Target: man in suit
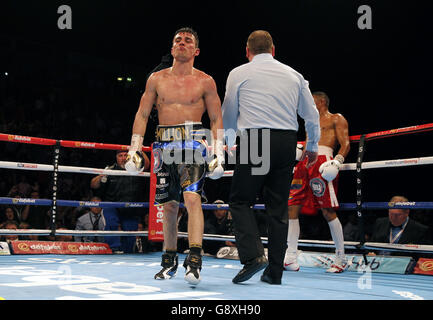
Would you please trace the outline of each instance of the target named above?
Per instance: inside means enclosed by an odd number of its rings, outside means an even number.
[[[431,244],[429,237],[429,228],[426,226],[414,220],[410,219],[409,215],[410,209],[398,209],[390,208],[388,211],[388,217],[380,218],[376,220],[373,233],[370,241],[374,242],[402,244]],[[408,202],[407,198],[403,196],[393,196],[390,201],[390,206],[397,205],[401,202]]]

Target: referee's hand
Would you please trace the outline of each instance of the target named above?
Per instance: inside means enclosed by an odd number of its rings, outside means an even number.
[[[318,152],[314,152],[306,150],[304,150],[304,152],[302,156],[301,157],[300,161],[301,161],[307,158],[306,168],[308,168],[315,164],[317,160],[318,156]]]

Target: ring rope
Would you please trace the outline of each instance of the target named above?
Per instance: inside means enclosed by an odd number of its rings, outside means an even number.
[[[97,202],[89,201],[67,200],[57,200],[57,206],[76,207],[90,207],[113,208],[131,208],[135,207],[140,208],[149,208],[149,202],[103,202],[105,201]],[[362,209],[422,209],[433,209],[433,202],[397,202],[393,203],[385,202],[364,202],[362,205]],[[4,197],[0,197],[0,205],[25,205],[48,206],[52,206],[52,200],[48,199],[16,198]],[[229,204],[202,204],[202,208],[205,210],[215,210],[220,209],[229,210]],[[356,209],[356,203],[341,203],[338,210],[347,211]],[[252,209],[259,210],[265,210],[265,204],[255,204]],[[182,208],[186,207],[182,202],[178,205]]]
[[[117,150],[128,150],[129,146],[128,145],[99,143],[93,142],[88,142],[64,140],[59,140],[26,136],[11,134],[0,133],[0,141],[34,144],[52,146],[59,142],[61,147],[94,149]],[[427,123],[429,124],[418,125],[395,129],[393,129],[365,134],[365,139],[370,140],[395,136],[429,131],[433,131],[433,123]],[[356,135],[348,137],[351,142],[359,142],[361,135]],[[151,152],[151,147],[143,147],[142,151]]]
[[[150,172],[129,172],[125,170],[119,170],[103,169],[84,167],[70,166],[66,166],[58,165],[58,172],[73,173],[98,174],[106,175],[127,176],[133,176],[150,177]],[[53,171],[54,167],[53,165],[42,164],[32,163],[27,163],[4,161],[0,161],[0,168],[11,169],[25,170],[48,171]]]
[[[149,202],[99,202],[70,200],[57,200],[57,204],[60,206],[75,207],[90,207],[113,208],[125,208],[140,207],[149,208]],[[397,202],[392,204],[388,202],[366,202],[362,204],[362,209],[368,209],[370,210],[377,209],[433,209],[433,202]],[[47,199],[17,198],[0,197],[0,205],[6,204],[7,205],[30,205],[51,206],[53,200]],[[205,210],[229,209],[229,204],[202,204],[202,208]],[[343,211],[356,210],[356,203],[340,203],[339,210]],[[259,210],[265,210],[265,204],[255,204],[252,209]],[[185,208],[184,204],[180,203],[180,207]]]
[[[433,156],[429,156],[425,157],[388,160],[362,162],[361,167],[363,169],[371,169],[395,167],[399,167],[423,165],[433,164]],[[150,172],[129,172],[125,170],[114,170],[72,166],[66,166],[58,165],[58,172],[73,173],[98,174],[106,175],[129,176],[150,177]],[[27,170],[46,171],[53,171],[54,167],[53,165],[31,163],[27,163],[4,161],[0,161],[0,168],[9,169]],[[340,171],[355,171],[357,163],[347,163],[342,165]],[[233,170],[225,170],[223,177],[229,177],[233,176]]]

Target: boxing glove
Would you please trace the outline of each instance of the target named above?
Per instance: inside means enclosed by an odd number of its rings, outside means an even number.
[[[222,177],[224,173],[224,169],[223,164],[225,160],[224,155],[224,148],[223,143],[221,140],[217,140],[214,145],[214,149],[213,147],[214,153],[214,159],[209,162],[208,165],[208,177],[214,180],[218,179]]]
[[[143,139],[144,137],[138,134],[132,134],[131,141],[131,143],[127,157],[125,165],[125,169],[129,172],[139,172],[143,171],[145,163],[145,160],[141,150],[142,148]]]
[[[140,172],[144,171],[145,159],[142,152],[140,151],[129,151],[127,157],[125,165],[125,169],[129,172]]]
[[[344,157],[340,155],[336,155],[335,159],[324,162],[319,168],[319,172],[323,178],[329,182],[335,179],[338,174],[343,162],[344,162]]]

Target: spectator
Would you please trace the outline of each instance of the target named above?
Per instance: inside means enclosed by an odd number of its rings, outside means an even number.
[[[204,229],[204,234],[227,235],[233,235],[232,224],[232,218],[230,212],[226,209],[222,208],[218,208],[213,210],[211,215],[205,220]],[[226,241],[204,240],[204,251],[210,254],[215,255],[221,247],[225,246],[229,246],[236,247],[235,243],[231,241]],[[221,200],[216,200],[212,204],[221,205],[225,202]]]
[[[4,221],[0,226],[1,229],[5,228],[5,227],[8,223],[12,223],[18,226],[19,222],[19,220],[18,216],[13,208],[9,206],[10,207],[6,207],[4,211],[4,216],[3,221]]]
[[[357,242],[361,240],[360,234],[360,230],[359,219],[355,212],[347,213],[347,221],[343,228],[343,232],[345,241],[355,241]],[[374,212],[370,212],[363,215],[364,242],[370,241],[373,230],[374,220],[376,215]]]
[[[431,244],[431,241],[428,227],[414,220],[409,217],[410,209],[396,209],[390,208],[388,211],[388,217],[380,218],[376,220],[373,233],[370,242],[378,242],[396,244]],[[403,196],[393,196],[390,201],[390,206],[397,205],[401,202],[408,202],[407,198]]]
[[[22,215],[23,221],[27,222],[30,225],[35,229],[43,229],[46,227],[45,224],[45,217],[47,209],[47,208],[43,206],[31,205],[26,205],[23,210]],[[40,198],[39,191],[35,190],[33,190],[30,194],[30,198],[34,199],[38,199]]]
[[[91,207],[88,211],[79,218],[78,219],[76,225],[76,230],[105,230],[105,221],[103,213],[103,209],[100,207]],[[75,236],[75,242],[104,242],[104,237],[100,236]],[[102,200],[98,197],[95,196],[90,199],[90,201],[95,202],[99,202]]]
[[[161,251],[162,249],[162,242],[153,242],[148,240],[148,237],[144,236],[137,236],[134,248],[134,253],[143,253]],[[142,221],[139,222],[138,227],[138,231],[148,231],[148,213],[146,213]]]
[[[98,175],[92,179],[90,184],[95,194],[99,196],[103,201],[118,202],[128,202],[145,201],[146,197],[146,180],[141,177],[107,175]],[[105,224],[105,230],[113,230],[138,231],[138,220],[144,216],[144,208],[107,208],[104,210]],[[135,237],[131,236],[127,237],[121,237],[111,236],[105,238],[105,242],[108,243],[113,252],[118,253],[124,252],[129,253],[133,252]],[[116,151],[116,163],[106,168],[113,170],[125,170],[125,164],[127,157],[127,152],[123,151]],[[146,160],[144,170],[148,170],[150,162],[146,155],[144,154]]]
[[[18,195],[19,197],[18,187],[17,185],[13,185],[9,191],[7,195],[7,197],[12,197],[12,198],[17,196]]]
[[[24,197],[28,197],[33,189],[31,185],[28,181],[27,175],[23,174],[20,174],[19,177],[19,181],[16,185],[18,194],[22,195]]]
[[[146,246],[147,241],[146,240],[143,236],[136,236],[136,239],[134,244],[133,251],[135,253],[142,253],[147,252],[146,249],[147,249]],[[144,231],[144,223],[139,221],[137,230],[140,231]]]
[[[73,242],[74,240],[72,235],[56,235],[55,237],[55,241],[66,242]],[[59,230],[68,230],[68,229],[62,226],[59,227],[55,229],[58,231]]]
[[[22,220],[23,222],[23,216],[24,206],[20,204],[12,204],[8,206],[13,210],[16,222],[17,222],[18,225]],[[23,197],[17,193],[13,198],[15,199],[19,199]]]
[[[9,221],[5,223],[3,228],[6,229],[10,229],[14,230],[18,229],[18,225],[17,223],[12,221]],[[17,240],[19,239],[18,235],[4,235],[3,238],[4,241],[8,241]]]
[[[21,235],[23,236],[19,236],[20,240],[38,240],[38,236],[36,235]],[[18,227],[18,229],[33,229],[31,225],[29,223],[25,222],[21,222]]]

